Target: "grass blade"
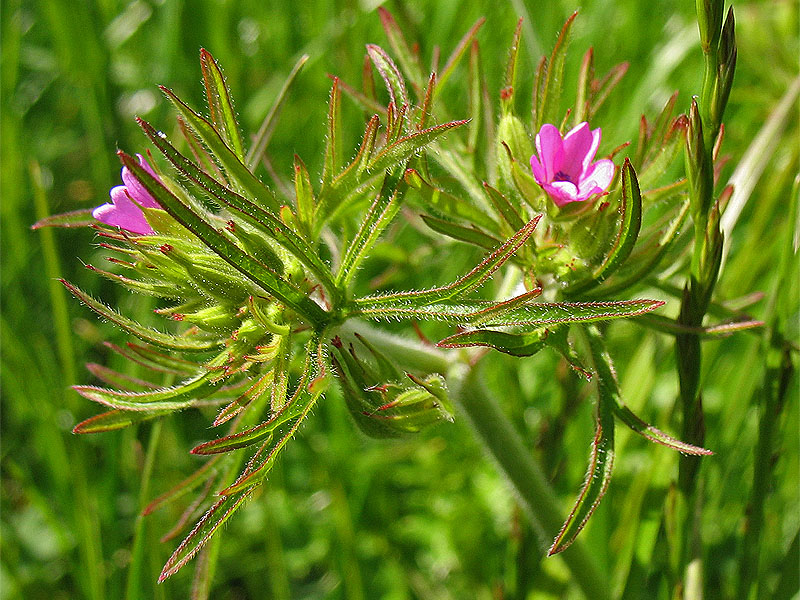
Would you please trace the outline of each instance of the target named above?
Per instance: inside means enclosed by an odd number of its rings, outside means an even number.
[[[279,116],[288,96],[288,91],[303,66],[308,60],[309,56],[305,54],[298,59],[287,77],[268,113],[261,125],[254,139],[251,147],[247,154],[245,162],[249,169],[253,170],[260,160],[270,140]]]

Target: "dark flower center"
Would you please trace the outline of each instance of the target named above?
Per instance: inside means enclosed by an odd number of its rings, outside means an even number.
[[[574,184],[574,181],[572,179],[571,175],[568,174],[563,172],[564,171],[560,171],[556,173],[554,177],[554,181],[564,181],[569,182]]]

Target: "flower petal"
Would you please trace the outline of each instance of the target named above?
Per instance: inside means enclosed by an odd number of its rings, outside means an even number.
[[[564,150],[561,135],[557,128],[549,123],[542,126],[536,137],[536,144],[539,155],[539,160],[544,168],[546,181],[552,181],[555,175],[561,168],[564,157]]]
[[[584,199],[579,197],[578,196],[578,189],[573,183],[566,181],[556,181],[556,182],[545,184],[543,188],[550,198],[554,201],[556,205],[560,207],[566,204]]]
[[[592,142],[591,146],[584,159],[584,171],[587,171],[595,157],[600,143],[602,131],[600,127],[596,129],[591,131],[592,138]]]
[[[537,158],[536,155],[532,155],[530,160],[531,168],[533,174],[536,181],[541,185],[547,182],[545,169],[544,168]]]
[[[564,138],[563,144],[564,148],[564,161],[560,170],[574,182],[578,182],[581,178],[584,171],[594,156],[593,153],[587,161],[587,156],[591,153],[594,142],[593,135],[589,128],[588,123],[583,122],[568,132]]]
[[[133,202],[128,193],[125,186],[115,186],[110,192],[112,203],[106,203],[94,209],[92,213],[93,217],[99,221],[108,225],[115,226],[137,234],[148,235],[155,233],[144,217],[141,209]]]
[[[608,159],[603,159],[594,163],[585,173],[579,185],[579,189],[583,192],[590,184],[599,188],[599,191],[591,192],[592,194],[606,192],[610,185],[614,177],[615,167],[614,163]]]
[[[135,178],[127,168],[123,167],[121,176],[124,183],[127,188],[130,195],[137,203],[144,207],[151,208],[161,208],[157,202]],[[160,180],[152,168],[141,154],[136,154],[140,164],[150,175],[160,181]]]

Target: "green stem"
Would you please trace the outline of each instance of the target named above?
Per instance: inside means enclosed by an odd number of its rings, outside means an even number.
[[[343,338],[350,338],[356,330],[390,360],[407,370],[421,372],[446,374],[451,398],[470,424],[477,438],[511,485],[534,526],[541,540],[550,540],[559,532],[564,520],[558,498],[531,453],[525,446],[520,436],[494,399],[488,394],[481,381],[477,367],[471,367],[450,353],[387,333],[360,321],[350,320],[336,331]],[[603,600],[611,597],[608,583],[596,561],[579,539],[568,549],[560,555],[571,572],[573,579],[587,597],[593,600]]]
[[[524,444],[520,436],[493,398],[489,396],[481,382],[478,367],[470,368],[464,365],[458,365],[451,370],[448,380],[452,400],[466,417],[478,439],[517,493],[521,504],[542,541],[550,539],[559,531],[564,520],[558,500],[540,467]],[[600,600],[611,597],[608,582],[601,572],[596,561],[583,544],[576,542],[560,555],[570,570],[574,580],[588,598]]]
[[[151,430],[142,473],[141,483],[139,491],[138,513],[135,523],[131,562],[129,567],[126,588],[126,599],[135,600],[142,597],[140,588],[145,557],[145,549],[147,542],[145,531],[145,518],[142,512],[150,500],[150,487],[162,425],[162,420],[158,419],[154,423]]]

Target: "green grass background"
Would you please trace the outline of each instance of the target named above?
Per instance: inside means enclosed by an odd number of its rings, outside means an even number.
[[[134,316],[146,318],[153,305],[113,287],[83,268],[82,262],[101,261],[91,230],[29,230],[38,217],[101,204],[120,177],[115,149],[141,153],[147,146],[132,117],[140,115],[163,129],[173,126],[169,109],[155,86],[164,83],[198,108],[203,104],[197,50],[207,47],[223,65],[246,131],[255,131],[296,59],[305,52],[311,57],[292,90],[269,151],[278,172],[288,177],[293,153],[299,153],[313,173],[320,174],[330,72],[359,83],[365,43],[387,45],[373,1],[230,1],[4,0],[2,7],[2,183],[2,530],[0,598],[187,598],[191,592],[191,567],[160,586],[154,580],[177,542],[158,543],[181,513],[176,505],[142,521],[141,547],[132,547],[139,508],[200,464],[186,450],[211,435],[206,417],[190,411],[163,421],[150,477],[143,478],[146,451],[155,426],[80,438],[69,433],[74,424],[99,410],[70,390],[69,385],[92,380],[82,364],[96,361],[135,373],[100,343],[125,337],[72,300],[54,278],[64,277]],[[224,530],[212,598],[497,598],[580,598],[560,558],[542,559],[542,549],[510,491],[461,421],[400,441],[371,441],[357,434],[337,393],[321,403],[262,490]],[[682,111],[701,86],[702,65],[692,2],[586,1],[580,6],[567,2],[395,1],[385,4],[427,59],[437,44],[445,57],[477,17],[489,19],[478,36],[490,89],[496,95],[517,16],[525,16],[524,49],[518,76],[525,99],[539,55],[550,50],[562,22],[580,7],[566,73],[574,78],[582,52],[594,45],[598,73],[627,60],[630,72],[597,118],[610,148],[635,137],[640,113],[654,114],[676,89]],[[718,454],[703,461],[706,486],[702,518],[707,598],[734,598],[746,509],[751,491],[764,367],[759,335],[742,334],[705,344],[704,381],[709,446]],[[677,471],[677,454],[621,432],[617,468],[608,494],[583,535],[619,598],[668,598],[662,515],[665,494]],[[501,393],[505,410],[547,470],[567,512],[582,481],[592,432],[591,393],[553,355],[517,361],[494,357],[487,382]],[[726,119],[725,182],[797,74],[798,8],[794,1],[736,3],[739,65]],[[738,224],[717,293],[722,301],[774,288],[785,237],[797,224],[787,208],[798,163],[798,126],[796,105],[784,129],[768,146],[767,165]],[[762,598],[796,598],[798,555],[798,395],[796,378],[774,431],[758,569]],[[610,329],[609,340],[627,403],[660,428],[678,432],[677,390],[672,339],[623,323]],[[408,271],[466,266],[474,257],[457,248],[446,266],[426,249],[399,244]],[[784,333],[797,342],[797,263],[783,289]],[[447,100],[453,117],[466,116],[466,69]],[[362,114],[345,101],[345,146],[357,144]],[[766,300],[752,307],[754,317],[764,316]],[[678,304],[672,299],[664,312],[674,316]],[[396,285],[412,285],[409,274]]]

